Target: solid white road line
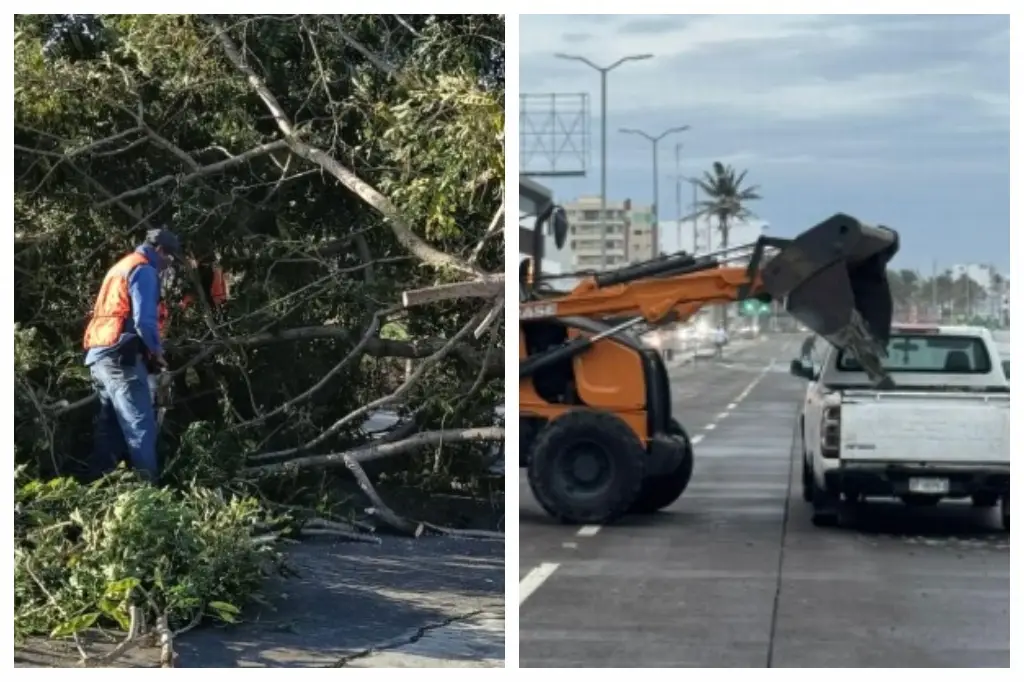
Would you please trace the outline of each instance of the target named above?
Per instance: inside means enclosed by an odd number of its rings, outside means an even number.
[[[520,581],[520,586],[519,603],[521,605],[559,568],[559,564],[555,563],[542,563],[534,568],[525,576]]]

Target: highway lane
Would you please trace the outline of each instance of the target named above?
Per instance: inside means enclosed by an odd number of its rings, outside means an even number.
[[[739,350],[720,364],[706,362],[672,370],[677,416],[696,441],[697,468],[689,491],[668,511],[651,517],[631,517],[607,528],[554,525],[535,505],[521,476],[520,549],[520,665],[524,667],[813,667],[977,667],[1009,665],[1009,539],[992,513],[952,504],[929,510],[874,503],[858,514],[853,529],[831,530],[814,528],[800,496],[793,439],[796,410],[805,386],[785,373],[800,338],[768,340]]]

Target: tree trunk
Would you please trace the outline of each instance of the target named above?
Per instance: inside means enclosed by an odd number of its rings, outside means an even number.
[[[719,217],[719,228],[721,236],[721,249],[727,249],[729,246],[729,227],[728,218]],[[719,320],[721,328],[727,332],[729,327],[729,304],[723,304],[719,306]]]

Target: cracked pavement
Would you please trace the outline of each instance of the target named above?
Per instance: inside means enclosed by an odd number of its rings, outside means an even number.
[[[381,545],[320,540],[305,541],[288,549],[289,564],[299,575],[271,579],[265,591],[267,605],[250,609],[243,623],[226,627],[206,626],[182,635],[176,642],[180,668],[274,667],[504,667],[504,543],[443,537],[412,539],[384,537]],[[49,643],[19,649],[14,656],[18,667],[61,667],[75,664],[75,657]],[[158,661],[157,649],[138,649],[118,662],[121,667],[154,667]]]

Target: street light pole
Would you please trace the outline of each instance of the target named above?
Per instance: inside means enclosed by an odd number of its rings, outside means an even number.
[[[658,213],[659,207],[658,184],[658,157],[657,153],[658,143],[668,135],[679,132],[684,132],[690,129],[689,125],[671,127],[656,135],[652,136],[644,131],[632,128],[621,128],[620,132],[628,134],[636,134],[646,139],[652,144],[653,190],[652,220],[653,224],[652,235],[652,257],[656,257],[658,253]]]
[[[675,190],[677,221],[677,251],[682,251],[682,225],[683,221],[682,200],[682,179],[680,165],[680,155],[683,144],[678,142],[675,146]]]
[[[619,66],[629,61],[639,61],[653,58],[652,54],[643,54],[624,56],[607,67],[601,67],[583,56],[560,53],[556,53],[555,58],[581,62],[598,71],[601,76],[601,145],[600,216],[599,221],[601,232],[601,271],[607,268],[606,208],[607,154],[607,74]]]

